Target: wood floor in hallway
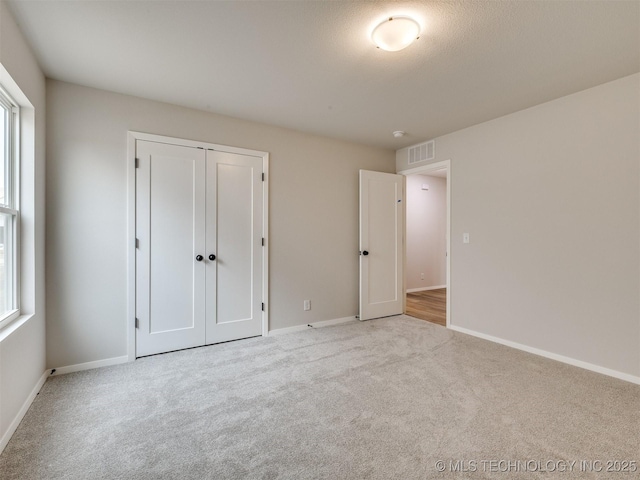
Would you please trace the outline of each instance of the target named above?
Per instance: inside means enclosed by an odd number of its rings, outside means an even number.
[[[442,326],[446,326],[446,288],[430,290],[417,292],[407,293],[406,306],[406,314],[410,316],[431,322]]]

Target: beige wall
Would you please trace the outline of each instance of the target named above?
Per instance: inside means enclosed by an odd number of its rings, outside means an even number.
[[[29,47],[25,41],[4,2],[0,0],[0,81],[10,92],[21,106],[21,154],[22,158],[20,187],[21,227],[20,235],[21,309],[27,315],[0,331],[0,452],[26,410],[45,372],[44,254],[44,240],[45,110],[45,79]]]
[[[49,80],[47,86],[48,116],[47,234],[48,366],[59,367],[126,355],[126,175],[127,131],[132,130],[270,152],[270,207],[269,216],[270,292],[269,305],[271,328],[276,329],[356,315],[358,303],[358,169],[394,172],[394,151],[372,148],[175,106]],[[312,311],[303,312],[303,299],[312,300]]]
[[[405,286],[407,290],[440,286],[446,286],[446,179],[438,177],[423,175],[409,175],[406,179],[406,282]],[[429,190],[422,190],[423,183],[429,186]],[[420,277],[424,273],[424,280]]]
[[[640,376],[640,142],[640,74],[636,74],[436,139],[436,161],[451,159],[452,219],[451,261],[451,321],[453,325],[634,376]],[[405,149],[396,152],[397,171],[408,168]],[[462,233],[470,233],[470,244],[462,244]]]

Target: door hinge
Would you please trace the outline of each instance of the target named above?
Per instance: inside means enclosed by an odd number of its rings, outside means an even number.
[[[265,245],[265,241],[264,236],[261,241],[261,245],[263,246]]]
[[[139,168],[139,158],[135,158],[135,167],[136,169]]]
[[[264,183],[265,179],[265,173],[262,173],[262,180]]]
[[[135,318],[135,328],[138,329],[139,329],[139,319],[137,318]]]
[[[139,247],[139,239],[137,238],[135,238],[135,248],[138,249]]]
[[[263,312],[265,309],[265,305],[266,304],[262,303],[262,307],[261,308]]]

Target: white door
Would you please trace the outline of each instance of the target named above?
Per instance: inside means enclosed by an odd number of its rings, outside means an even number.
[[[262,257],[263,207],[262,158],[210,150],[207,153],[207,202],[206,259],[207,263],[206,278],[207,303],[206,312],[206,344],[262,335]]]
[[[136,145],[136,246],[136,357],[254,336],[262,334],[263,228],[263,199],[262,158],[157,142],[137,140]]]
[[[205,151],[201,149],[138,140],[136,147],[136,154],[139,164],[136,177],[136,316],[138,323],[136,338],[136,357],[203,345],[205,332],[205,294],[204,290],[205,268],[204,262],[196,260],[197,255],[203,255],[205,244],[205,215],[203,199],[205,194]]]
[[[403,310],[403,228],[403,177],[399,175],[360,170],[360,288],[359,319],[363,320],[401,314]]]

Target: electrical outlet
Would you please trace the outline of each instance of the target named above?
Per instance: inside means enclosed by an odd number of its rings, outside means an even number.
[[[303,305],[303,309],[304,311],[308,311],[311,310],[311,301],[309,300],[304,300]]]
[[[426,274],[422,273],[419,275],[421,276],[421,280],[424,280],[425,279],[425,275]]]
[[[469,233],[463,233],[463,243],[467,244],[470,243],[470,237]]]

